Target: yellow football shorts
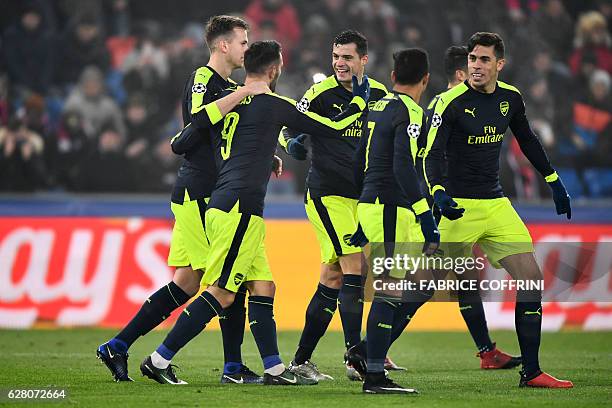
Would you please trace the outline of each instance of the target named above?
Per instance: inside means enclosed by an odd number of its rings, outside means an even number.
[[[205,233],[204,224],[206,205],[209,198],[194,200],[190,200],[186,192],[184,204],[171,203],[171,209],[175,218],[167,264],[173,267],[191,266],[194,270],[205,269],[209,250],[209,243]]]
[[[522,253],[529,253],[534,251],[531,237],[527,228],[512,206],[507,197],[492,199],[470,199],[454,198],[459,206],[465,208],[464,216],[452,222],[443,216],[439,226],[445,256],[460,257],[472,256],[472,246],[477,243],[486,255],[490,263],[496,268],[501,268],[499,261],[507,256]]]
[[[367,238],[373,244],[370,261],[375,262],[373,258],[383,256],[388,258],[404,254],[415,258],[421,256],[424,239],[414,213],[408,208],[391,205],[368,203],[359,203],[357,209],[358,219]],[[407,270],[394,268],[389,270],[389,276],[398,279],[404,278]]]
[[[218,281],[218,286],[236,293],[243,282],[259,280],[266,281],[273,281],[272,275],[266,254],[264,242],[265,238],[265,226],[263,218],[253,215],[240,213],[236,211],[227,212],[214,208],[206,210],[205,222],[207,235],[210,241],[210,248],[207,267],[202,280],[204,284],[211,285]]]
[[[314,228],[320,246],[321,254],[321,262],[325,264],[332,264],[337,262],[340,256],[357,253],[361,253],[361,248],[355,247],[349,245],[349,240],[352,235],[357,229],[357,206],[358,200],[339,196],[323,196],[325,197],[312,198],[308,197],[305,206],[307,216]]]

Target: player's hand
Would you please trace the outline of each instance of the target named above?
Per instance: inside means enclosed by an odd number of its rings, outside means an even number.
[[[369,241],[365,235],[360,224],[359,223],[357,229],[350,238],[349,241],[349,245],[357,247],[364,247]]]
[[[353,97],[358,96],[362,98],[366,102],[368,101],[370,94],[370,86],[367,74],[363,76],[361,83],[359,81],[356,75],[352,75],[352,85]]]
[[[276,175],[274,176],[279,177],[282,175],[283,169],[283,163],[282,159],[278,156],[274,155],[272,165],[272,172]]]
[[[306,159],[308,151],[305,146],[304,142],[307,136],[306,134],[300,134],[295,137],[288,140],[286,149],[288,154],[292,156],[294,159],[302,161]]]
[[[433,255],[438,248],[440,243],[440,233],[437,227],[437,225],[432,213],[430,209],[416,216],[420,225],[422,233],[425,239],[425,242],[423,248],[423,253],[428,256]]]
[[[552,191],[557,214],[559,215],[566,213],[567,219],[571,219],[571,207],[570,200],[571,198],[566,189],[560,178],[557,178],[557,180],[548,183]]]
[[[243,87],[248,94],[248,95],[252,96],[271,92],[271,91],[267,82],[263,81],[253,81]]]
[[[465,210],[464,208],[458,208],[458,204],[443,190],[437,190],[434,194],[434,200],[435,204],[439,207],[441,214],[450,220],[455,220],[462,217]]]

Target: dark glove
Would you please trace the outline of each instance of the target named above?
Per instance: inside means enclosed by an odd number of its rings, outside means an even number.
[[[364,233],[360,224],[359,223],[357,229],[350,238],[349,241],[349,245],[357,247],[364,247],[369,242],[367,238]]]
[[[439,207],[441,214],[450,220],[455,220],[462,217],[465,210],[464,208],[457,208],[458,204],[443,190],[437,190],[434,194],[434,200],[435,204]]]
[[[359,96],[367,103],[370,95],[370,86],[369,81],[367,75],[363,76],[361,84],[359,84],[357,76],[353,75],[352,78],[352,91],[354,97]]]
[[[294,159],[302,161],[306,159],[308,151],[305,146],[304,142],[307,136],[306,134],[300,134],[293,138],[288,140],[286,149],[288,154],[292,156]]]
[[[557,180],[548,183],[552,190],[554,203],[555,203],[556,211],[558,215],[566,214],[567,219],[571,219],[571,213],[570,196],[560,178],[557,178]]]
[[[439,207],[438,206],[434,204],[432,210],[433,215],[436,222],[436,225],[439,225],[441,220],[442,214]]]
[[[431,210],[429,210],[416,216],[421,228],[422,233],[425,239],[425,242],[423,248],[423,253],[427,255],[431,255],[438,249],[440,242],[440,234],[436,223]]]

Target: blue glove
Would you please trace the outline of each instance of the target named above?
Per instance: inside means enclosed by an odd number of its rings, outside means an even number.
[[[353,96],[360,96],[367,104],[370,94],[370,86],[367,74],[363,76],[361,84],[359,84],[357,76],[353,75],[352,78],[352,88]]]
[[[349,241],[349,245],[357,247],[364,247],[369,241],[365,235],[360,224],[359,223],[357,229],[350,238]]]
[[[440,210],[441,214],[450,220],[455,220],[462,217],[465,210],[464,208],[457,208],[458,204],[443,190],[437,190],[434,194],[434,201]]]
[[[425,239],[425,242],[423,248],[423,253],[429,256],[435,253],[439,246],[440,242],[440,233],[431,210],[429,210],[416,216],[417,219],[420,224],[422,233]]]
[[[571,211],[570,196],[560,178],[557,178],[557,180],[548,183],[552,190],[554,203],[555,203],[556,211],[558,215],[566,214],[567,219],[571,219]]]
[[[433,215],[436,222],[436,226],[437,224],[438,226],[441,220],[442,216],[440,209],[437,205],[434,204],[432,210]]]
[[[302,161],[306,159],[308,151],[305,146],[304,142],[307,136],[306,134],[300,134],[294,138],[288,140],[286,149],[287,153],[293,157],[294,159]]]

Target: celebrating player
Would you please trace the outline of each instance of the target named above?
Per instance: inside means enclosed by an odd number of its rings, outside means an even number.
[[[297,375],[288,371],[279,356],[273,312],[273,304],[275,288],[264,247],[265,228],[262,216],[266,189],[270,174],[270,167],[280,130],[285,125],[302,132],[314,132],[322,137],[333,137],[340,133],[360,116],[369,93],[369,85],[366,79],[359,85],[355,77],[351,102],[335,121],[307,111],[293,100],[272,93],[246,98],[213,129],[218,177],[207,208],[205,221],[207,237],[210,241],[210,252],[203,280],[209,287],[185,309],[164,341],[141,365],[141,373],[160,383],[181,384],[186,383],[176,378],[171,361],[175,354],[200,332],[214,316],[222,316],[224,311],[231,306],[243,282],[249,291],[249,323],[264,365],[264,384],[277,385],[316,384],[318,380]],[[257,81],[263,81],[273,90],[282,70],[282,57],[279,43],[273,41],[255,42],[245,53],[246,87]]]
[[[340,314],[347,349],[360,342],[363,310],[363,282],[361,274],[361,249],[349,245],[349,239],[357,227],[357,203],[359,195],[353,179],[352,168],[353,157],[362,135],[364,118],[360,118],[343,133],[334,138],[311,138],[312,152],[312,162],[308,173],[305,200],[306,213],[315,230],[321,252],[320,282],[306,310],[305,323],[296,353],[289,370],[321,380],[332,379],[329,375],[320,372],[310,360],[320,338],[324,335],[339,304]],[[367,39],[358,31],[346,30],[337,35],[333,41],[332,58],[333,75],[314,85],[304,95],[299,104],[311,112],[330,118],[338,114],[351,99],[352,75],[363,76],[368,59]],[[280,138],[280,142],[294,158],[305,160],[307,152],[304,143],[306,135],[289,131],[290,137]],[[370,79],[371,91],[369,106],[386,94],[387,90],[381,83]],[[347,367],[347,375],[352,379],[362,379],[354,369]]]
[[[462,248],[454,255],[461,256],[470,255],[473,243],[478,243],[493,265],[503,267],[514,279],[541,280],[542,274],[534,256],[531,235],[505,195],[499,183],[499,155],[505,132],[510,127],[526,157],[545,178],[552,190],[557,213],[571,218],[570,198],[563,184],[551,165],[538,139],[531,129],[525,113],[525,105],[518,89],[497,79],[505,64],[503,40],[497,33],[474,33],[468,43],[468,79],[440,96],[435,106],[429,131],[424,161],[426,177],[432,195],[443,216],[439,226],[443,241]],[[521,386],[555,388],[569,388],[573,386],[571,381],[559,380],[541,371],[538,356],[541,333],[542,310],[540,290],[518,290],[515,313],[516,329],[522,356]],[[449,172],[443,178],[443,168],[447,160]]]
[[[218,99],[220,92],[232,85],[229,75],[235,70],[243,66],[244,55],[248,42],[247,31],[249,27],[244,20],[231,16],[214,16],[208,22],[206,28],[206,42],[210,49],[211,55],[207,65],[199,68],[192,73],[185,86],[182,107],[184,124],[193,136],[189,145],[181,145],[179,151],[173,146],[175,152],[185,155],[172,195],[171,208],[175,216],[175,222],[167,265],[176,267],[173,280],[150,296],[130,322],[113,338],[98,348],[97,355],[108,367],[116,381],[132,381],[128,374],[127,364],[129,347],[140,337],[148,333],[198,292],[209,249],[205,235],[203,215],[216,178],[212,146],[207,129],[219,121],[245,97],[270,91],[265,83],[255,81],[233,93]],[[243,365],[240,352],[245,319],[244,290],[231,309],[226,311],[226,319],[221,321],[226,365],[225,374],[245,382],[261,382],[261,378]]]
[[[417,140],[424,125],[424,114],[418,103],[429,81],[429,67],[427,53],[420,49],[407,49],[394,54],[394,68],[391,75],[394,84],[393,91],[380,100],[369,110],[368,121],[369,136],[362,138],[355,160],[355,180],[361,192],[358,207],[358,218],[363,231],[370,241],[385,244],[372,249],[371,258],[375,253],[383,251],[382,256],[392,257],[396,248],[392,243],[424,242],[425,253],[431,255],[441,240],[432,213],[426,200],[422,195],[414,165],[414,158],[417,152]],[[396,316],[403,305],[401,296],[396,296],[383,290],[375,292],[367,324],[367,372],[363,386],[363,392],[376,394],[415,393],[413,389],[403,388],[384,375],[384,360],[390,344],[391,332]],[[385,279],[392,281],[404,278],[406,271],[402,269],[391,269]],[[414,232],[417,222],[421,225],[419,237]]]
[[[498,349],[495,344],[490,338],[481,298],[478,291],[470,290],[458,290],[457,293],[460,312],[476,345],[480,359],[480,368],[485,369],[507,369],[515,367],[521,364],[521,357],[514,357]],[[463,82],[467,77],[467,48],[462,46],[451,46],[446,51],[444,61],[445,72],[448,80],[448,90]],[[390,343],[394,343],[414,317],[418,309],[433,295],[433,290],[429,293],[421,293],[418,299],[414,295],[410,302],[404,304],[401,318],[394,322]],[[422,175],[422,156],[425,150],[428,132],[424,131],[417,139],[418,153],[415,159],[417,174]],[[357,355],[362,357],[362,361],[367,359],[367,343],[364,338],[361,343],[353,347],[347,355],[354,354],[349,357],[354,360]],[[441,95],[436,95],[429,104],[426,113],[426,122],[431,121],[435,104]],[[474,271],[467,271],[461,275],[461,279],[470,279]],[[355,364],[359,369],[363,364]],[[419,177],[419,181],[425,182]]]

